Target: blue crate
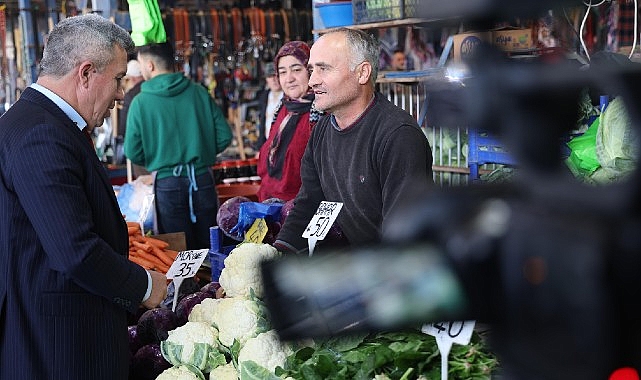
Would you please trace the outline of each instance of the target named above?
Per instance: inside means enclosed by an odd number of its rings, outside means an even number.
[[[325,28],[331,28],[335,27],[348,26],[353,24],[352,1],[334,1],[327,3],[319,3],[315,5],[319,12],[322,21]]]
[[[469,154],[468,157],[468,166],[470,170],[470,180],[477,180],[479,177],[479,166],[486,164],[516,165],[516,162],[499,142],[499,141],[492,137],[486,132],[473,129],[470,129],[468,135]]]
[[[211,268],[211,282],[218,282],[221,273],[225,266],[223,261],[228,257],[229,253],[237,246],[232,245],[230,246],[225,246],[222,248],[222,252],[217,252],[209,251],[209,257]]]

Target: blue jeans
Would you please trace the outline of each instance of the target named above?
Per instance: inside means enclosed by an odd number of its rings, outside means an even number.
[[[191,220],[190,195],[190,179],[185,176],[157,179],[154,186],[155,196],[155,208],[159,233],[185,232],[187,250],[209,248],[209,227],[217,225],[216,219],[218,207],[218,198],[212,173],[210,172],[195,177],[198,190],[192,190],[191,198],[195,222]]]

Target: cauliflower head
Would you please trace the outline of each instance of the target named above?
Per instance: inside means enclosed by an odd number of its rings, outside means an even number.
[[[210,325],[213,324],[214,317],[214,313],[217,306],[221,299],[210,298],[206,298],[198,304],[193,307],[188,317],[188,321],[197,322],[204,322]]]
[[[175,366],[186,365],[191,365],[204,372],[209,372],[214,368],[227,362],[223,353],[219,352],[218,336],[218,332],[214,327],[207,323],[203,322],[187,322],[186,324],[168,332],[168,338],[161,342],[161,352],[164,358],[170,363]]]
[[[212,324],[219,330],[218,338],[221,344],[230,348],[236,339],[241,346],[250,338],[254,337],[263,332],[267,331],[271,328],[266,316],[266,310],[263,304],[259,301],[255,299],[249,299],[237,297],[220,298],[213,311]]]
[[[209,379],[224,380],[239,380],[239,374],[237,370],[232,363],[228,363],[228,364],[220,366],[211,371],[209,375]]]
[[[192,366],[180,365],[182,366],[174,366],[167,369],[162,372],[155,380],[204,380],[204,375],[196,368]]]
[[[225,290],[225,294],[230,297],[248,297],[252,288],[257,297],[262,298],[264,294],[260,269],[260,262],[278,257],[280,254],[277,249],[268,244],[260,243],[242,243],[232,250],[224,262],[224,266],[219,279],[220,286]]]
[[[280,341],[275,330],[270,330],[247,340],[240,350],[238,358],[239,366],[242,362],[250,360],[263,367],[273,373],[278,366],[283,367],[288,356],[293,354],[294,350],[287,344]]]

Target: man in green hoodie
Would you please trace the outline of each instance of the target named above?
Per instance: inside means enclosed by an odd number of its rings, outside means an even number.
[[[124,143],[124,153],[133,163],[143,166],[155,175],[154,187],[158,233],[185,232],[188,249],[201,249],[209,247],[209,227],[216,225],[218,199],[211,168],[215,164],[217,155],[228,146],[232,138],[231,130],[225,116],[205,88],[185,77],[182,72],[174,72],[174,54],[172,46],[168,43],[144,45],[138,48],[137,56],[145,82],[141,87],[141,91],[132,101],[127,117],[127,130]]]

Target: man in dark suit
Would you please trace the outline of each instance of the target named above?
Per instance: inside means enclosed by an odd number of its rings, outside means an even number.
[[[142,305],[149,308],[157,306],[166,296],[166,279],[163,274],[146,270],[128,260],[128,232],[107,175],[83,129],[88,132],[101,123],[123,94],[121,79],[125,74],[128,54],[135,46],[127,32],[101,16],[89,14],[64,19],[49,34],[41,62],[40,77],[0,119],[0,293],[0,379],[127,379],[129,362],[127,311],[134,312]]]

